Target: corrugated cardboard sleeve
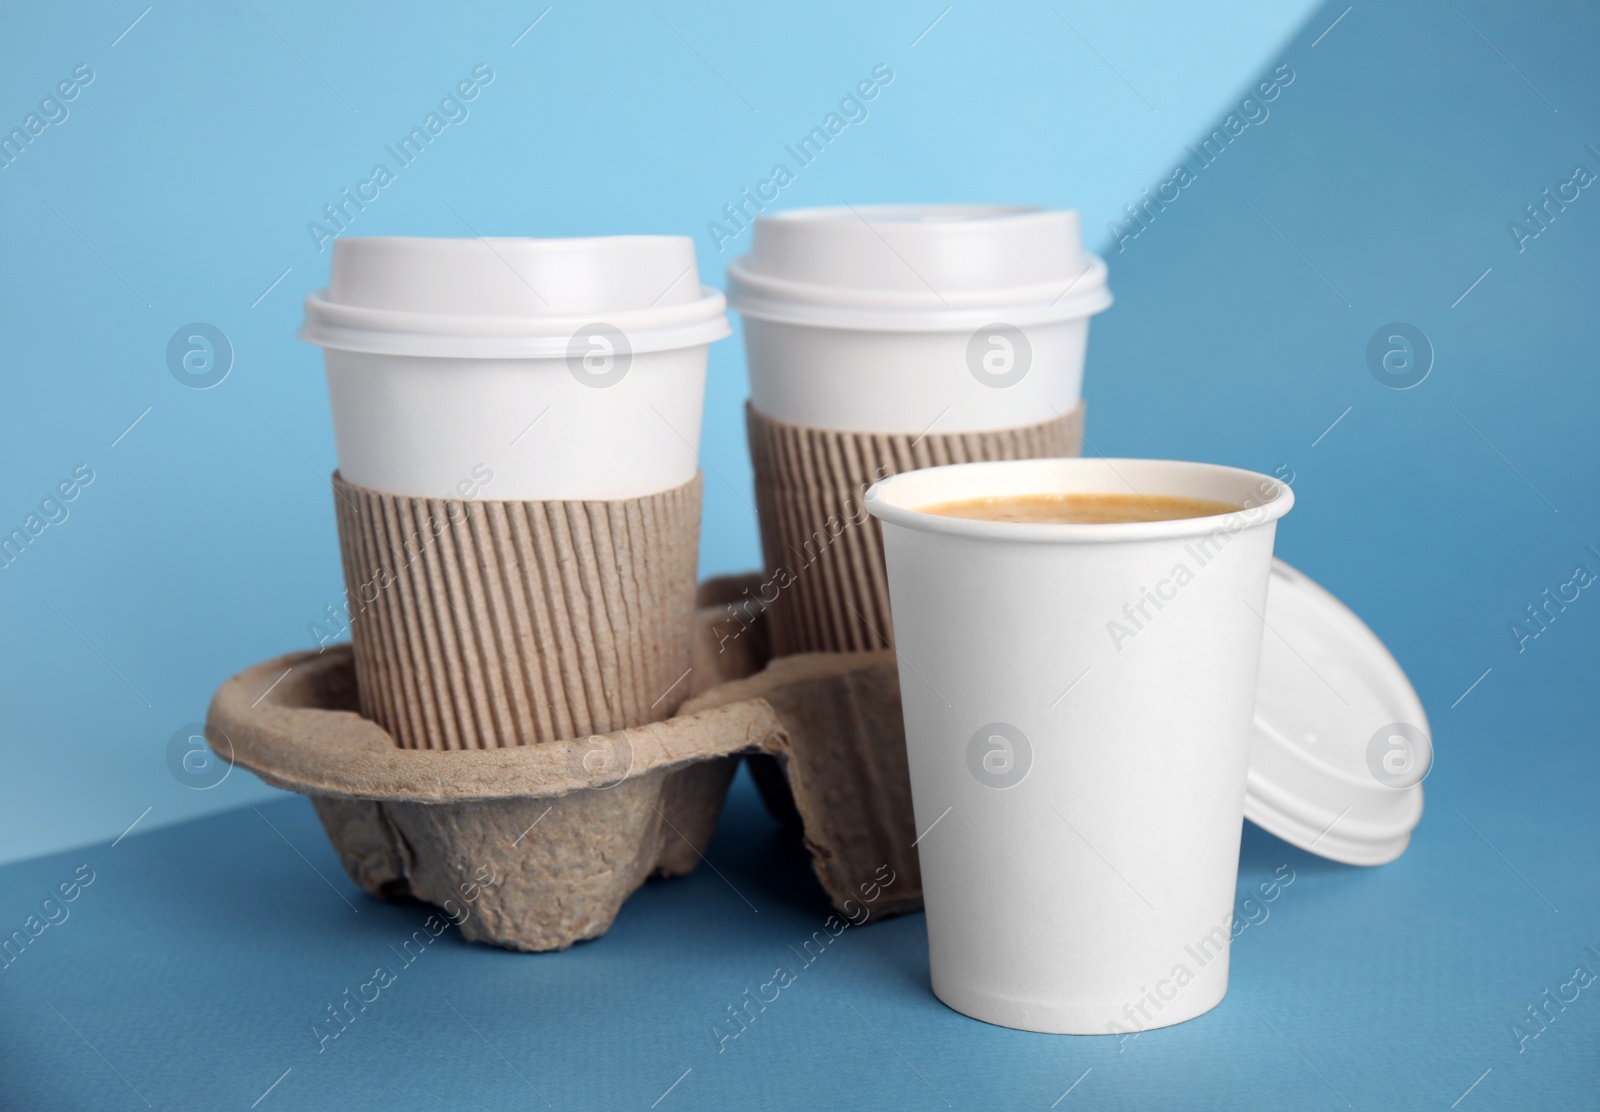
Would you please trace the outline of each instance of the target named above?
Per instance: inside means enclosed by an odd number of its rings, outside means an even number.
[[[333,480],[362,711],[405,748],[457,750],[516,746],[596,734],[667,719],[687,695],[702,479],[660,494],[620,501],[462,501],[390,495],[350,484],[335,473]]]
[[[767,417],[747,404],[747,424],[767,580],[772,651],[777,657],[800,652],[852,652],[884,649],[893,642],[880,524],[869,516],[862,501],[865,491],[877,481],[905,471],[954,463],[1079,455],[1084,405],[1070,413],[1035,426],[977,432],[922,435],[846,432],[790,424]]]

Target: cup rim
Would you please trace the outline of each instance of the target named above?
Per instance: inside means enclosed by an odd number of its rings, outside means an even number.
[[[631,351],[637,354],[702,346],[731,335],[724,294],[714,288],[701,286],[696,300],[652,308],[524,316],[429,313],[357,307],[330,300],[326,288],[314,291],[303,299],[304,319],[296,338],[323,348],[372,354],[473,358],[565,358],[574,334],[594,322],[608,324],[625,334]]]
[[[731,308],[749,318],[806,326],[867,331],[964,332],[997,322],[1023,327],[1087,318],[1110,306],[1106,262],[1083,249],[1079,211],[1026,205],[966,204],[891,204],[798,209],[765,214],[754,219],[749,252],[729,262],[726,278]],[[879,264],[887,264],[895,276],[891,281]],[[919,250],[929,254],[912,265]]]
[[[557,254],[598,245],[628,246],[638,242],[685,241],[692,243],[692,237],[670,233],[620,233],[574,236],[525,236],[519,235],[471,236],[381,235],[339,237],[340,243],[398,246],[421,245],[422,249],[470,250],[472,246],[486,240],[495,243],[514,244],[532,251]]]
[[[1059,213],[1077,210],[1060,210],[1037,205],[979,202],[890,203],[817,206],[781,210],[760,216],[763,220],[811,224],[834,223],[854,225],[864,217],[879,217],[881,222],[901,222],[920,225],[931,230],[959,229],[987,221],[1022,219],[1055,218]],[[939,217],[965,217],[961,219],[935,219]]]
[[[329,284],[305,297],[299,338],[327,349],[400,356],[480,358],[563,358],[584,329],[598,325],[623,333],[616,342],[636,354],[702,346],[731,334],[723,293],[700,284],[692,240],[686,236],[645,234],[571,237],[346,237],[335,242]],[[546,282],[546,272],[572,295],[538,307],[502,296],[508,273],[528,285]],[[652,301],[650,294],[674,272],[675,276]]]
[[[1010,543],[1114,543],[1202,536],[1219,530],[1233,533],[1274,522],[1293,508],[1293,487],[1276,477],[1225,465],[1193,461],[1126,458],[1074,457],[964,463],[903,472],[875,483],[863,498],[868,512],[881,521],[923,532]],[[1132,492],[1239,502],[1242,508],[1231,513],[1158,521],[1084,524],[999,522],[932,514],[919,507],[986,496],[980,488],[991,486],[990,495],[1057,492],[1108,493]],[[1181,492],[1147,480],[1156,475],[1170,476],[1178,487],[1208,481],[1216,488],[1255,492],[1253,498],[1221,497],[1192,490]],[[954,480],[967,480],[947,497],[931,496],[925,490],[942,483],[948,492]],[[1089,475],[1099,479],[1099,485],[1083,485]],[[1069,476],[1082,473],[1075,484]],[[1129,480],[1130,472],[1141,481]]]
[[[729,307],[748,318],[779,323],[862,331],[965,332],[999,320],[1023,328],[1085,319],[1108,309],[1114,300],[1106,282],[1108,267],[1100,257],[1084,253],[1085,269],[1074,279],[976,291],[922,292],[890,291],[815,285],[760,274],[747,269],[742,258],[730,263],[727,270]]]

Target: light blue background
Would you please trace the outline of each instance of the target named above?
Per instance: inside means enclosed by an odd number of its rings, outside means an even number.
[[[870,109],[782,194],[782,206],[929,200],[1003,200],[1082,209],[1091,241],[1273,52],[1310,5],[1239,1],[1216,13],[1169,1],[1120,18],[1110,3],[955,7],[913,47],[944,5],[557,4],[515,45],[546,5],[328,5],[261,0],[251,4],[159,3],[114,45],[144,4],[10,7],[0,18],[9,61],[0,80],[0,120],[10,129],[82,61],[97,77],[0,177],[0,304],[6,340],[0,455],[0,520],[9,531],[78,463],[97,479],[0,579],[8,774],[0,782],[0,862],[114,835],[148,806],[151,827],[265,796],[243,775],[204,793],[178,786],[165,769],[167,739],[202,715],[215,685],[249,663],[317,642],[308,627],[343,597],[327,476],[336,462],[319,351],[293,339],[303,295],[326,282],[328,258],[305,228],[482,61],[496,74],[469,110],[355,220],[350,234],[557,236],[652,232],[694,235],[704,283],[718,285],[746,236],[717,249],[706,227],[880,62],[897,74]],[[701,565],[706,573],[752,569],[760,563],[742,421],[746,382],[738,337],[713,349],[703,448],[708,463]],[[195,320],[221,327],[236,351],[230,377],[207,392],[181,386],[165,367],[168,337]]]
[[[1599,605],[1586,590],[1520,651],[1509,626],[1583,564],[1600,572],[1595,419],[1600,192],[1588,187],[1521,251],[1507,226],[1582,163],[1600,168],[1600,15],[1584,5],[1324,5],[1283,43],[1252,9],[1230,16],[1058,5],[1105,61],[1045,6],[954,8],[916,48],[908,44],[939,11],[663,12],[761,111],[754,113],[646,7],[585,15],[557,8],[514,51],[506,45],[539,11],[465,28],[444,18],[261,9],[362,112],[352,114],[247,8],[214,15],[156,9],[112,52],[103,45],[133,18],[19,29],[8,86],[42,90],[84,58],[102,74],[67,122],[1,175],[9,266],[6,495],[16,517],[77,461],[96,467],[96,484],[0,581],[7,619],[7,844],[18,855],[104,833],[103,843],[0,870],[0,929],[12,929],[80,862],[97,870],[95,885],[0,980],[0,1094],[25,1107],[248,1106],[281,1077],[260,1107],[471,1106],[559,1107],[737,1106],[1423,1108],[1594,1107],[1600,1059],[1600,985],[1585,989],[1521,1046],[1512,1024],[1600,959]],[[1240,894],[1288,863],[1297,879],[1235,945],[1230,997],[1202,1019],[1127,1042],[1018,1034],[960,1018],[930,997],[920,915],[853,930],[749,1031],[719,1055],[711,1025],[823,921],[822,896],[741,781],[701,871],[642,889],[603,940],[533,958],[442,940],[358,1026],[319,1056],[309,1024],[422,921],[421,908],[369,901],[344,879],[305,802],[291,799],[107,844],[146,805],[151,825],[191,805],[163,769],[165,739],[226,673],[292,645],[339,584],[326,486],[332,451],[315,353],[292,342],[296,294],[322,275],[300,225],[448,83],[482,59],[501,75],[435,160],[389,190],[363,230],[454,234],[446,197],[485,232],[695,231],[708,282],[720,275],[702,223],[860,73],[885,60],[900,74],[860,133],[848,132],[784,201],[1003,199],[1080,205],[1097,229],[1280,60],[1297,72],[1266,124],[1248,131],[1110,264],[1117,304],[1093,325],[1087,385],[1091,452],[1204,459],[1293,474],[1298,504],[1279,531],[1280,553],[1346,600],[1392,648],[1428,706],[1438,756],[1423,821],[1405,857],[1379,870],[1337,867],[1246,826]],[[159,356],[171,329],[193,318],[220,324],[241,353],[229,381],[201,395],[173,383]],[[731,340],[714,354],[706,455],[743,494],[742,362]],[[1390,390],[1368,370],[1367,341],[1392,321],[1420,327],[1436,352],[1432,374],[1413,390]],[[708,482],[707,570],[753,564],[754,525],[736,492]],[[152,303],[149,310],[41,203],[48,198]],[[145,707],[45,603],[67,618],[160,710]],[[288,265],[295,272],[253,311],[247,305]],[[108,443],[148,404],[156,408],[115,450]],[[598,34],[622,36],[622,54],[591,50]],[[375,44],[357,67],[349,43]],[[217,801],[245,798],[231,778]]]

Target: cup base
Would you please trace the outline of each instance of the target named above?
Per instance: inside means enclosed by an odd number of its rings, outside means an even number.
[[[1131,1007],[1125,999],[1114,1003],[1058,1002],[1012,997],[941,981],[936,973],[931,983],[935,996],[952,1010],[982,1022],[1018,1030],[1049,1034],[1126,1036],[1186,1022],[1214,1009],[1227,994],[1227,977],[1217,978],[1214,984],[1196,984],[1157,1009],[1147,1006],[1143,1015],[1137,1010],[1145,1001]]]

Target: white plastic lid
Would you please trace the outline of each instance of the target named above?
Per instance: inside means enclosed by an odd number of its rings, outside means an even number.
[[[1104,261],[1083,251],[1077,212],[1017,206],[969,205],[900,205],[793,210],[754,220],[750,252],[729,264],[729,304],[744,316],[787,323],[873,331],[965,331],[1001,319],[1018,327],[1087,317],[1111,305]]]
[[[1244,815],[1271,833],[1307,851],[1351,865],[1379,865],[1403,854],[1423,809],[1422,781],[1432,762],[1431,738],[1421,701],[1402,670],[1377,636],[1334,596],[1284,562],[1275,559],[1270,582]]]
[[[335,243],[329,287],[307,296],[300,338],[327,348],[381,354],[484,358],[565,357],[572,335],[598,320],[623,331],[634,353],[703,345],[730,334],[722,293],[699,285],[692,240],[674,236],[618,236],[562,239],[505,238],[449,239],[402,237],[341,238]]]

